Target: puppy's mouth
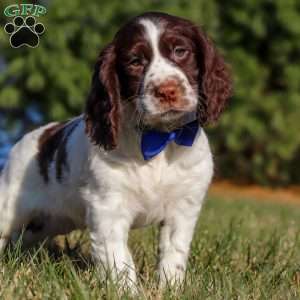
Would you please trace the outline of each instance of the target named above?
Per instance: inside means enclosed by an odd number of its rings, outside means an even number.
[[[143,120],[147,123],[151,124],[152,123],[159,123],[173,121],[180,118],[186,114],[186,112],[184,111],[174,109],[170,109],[168,110],[164,110],[166,111],[152,113],[144,112],[143,116]]]
[[[155,116],[160,118],[164,120],[174,119],[182,116],[187,112],[180,110],[170,109],[170,110],[160,113],[158,113],[152,116],[154,117],[155,117]]]
[[[163,131],[168,131],[176,129],[196,119],[196,112],[192,111],[187,111],[171,109],[170,110],[158,113],[152,114],[145,114],[143,120],[143,124],[146,128],[150,128],[157,129]]]

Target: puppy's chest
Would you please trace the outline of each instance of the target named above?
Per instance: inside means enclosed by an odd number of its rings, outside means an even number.
[[[176,202],[181,200],[184,195],[189,184],[187,177],[187,170],[180,164],[169,165],[166,160],[162,159],[156,161],[152,161],[142,166],[127,169],[124,175],[126,179],[121,185],[125,203],[127,207],[135,217],[134,226],[137,227],[159,222],[164,219],[165,214],[171,207],[176,205]]]

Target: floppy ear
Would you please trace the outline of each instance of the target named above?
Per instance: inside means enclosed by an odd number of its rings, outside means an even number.
[[[94,144],[102,147],[106,150],[113,150],[117,145],[117,141],[120,119],[120,102],[119,83],[116,71],[115,63],[116,59],[115,48],[113,44],[110,44],[102,51],[96,63],[94,73],[92,79],[92,83],[90,92],[87,101],[85,113],[86,127],[86,132]]]
[[[207,36],[197,27],[196,32],[198,43],[198,66],[200,71],[199,78],[199,98],[198,117],[201,124],[207,124],[217,121],[232,93],[232,82],[230,74],[222,56],[217,51]]]

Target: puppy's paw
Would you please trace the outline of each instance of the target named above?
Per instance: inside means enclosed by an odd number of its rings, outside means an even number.
[[[174,265],[162,266],[160,267],[159,272],[159,286],[160,288],[164,288],[170,286],[174,287],[175,286],[179,288],[181,287],[184,281],[185,275],[185,268],[183,265],[175,264]]]

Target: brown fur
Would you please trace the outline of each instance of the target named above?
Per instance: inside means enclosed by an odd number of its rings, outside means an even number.
[[[49,168],[50,164],[54,161],[54,157],[56,153],[55,165],[56,163],[56,177],[57,181],[61,182],[63,177],[63,170],[68,169],[67,156],[66,145],[69,137],[78,124],[78,121],[74,121],[69,123],[59,123],[52,126],[46,129],[42,134],[39,139],[38,148],[39,149],[38,156],[38,160],[40,172],[46,184],[49,182]]]
[[[117,143],[117,137],[119,128],[120,110],[120,105],[119,84],[115,69],[115,49],[114,45],[110,45],[102,51],[96,64],[92,82],[92,87],[88,99],[86,109],[86,129],[87,133],[95,144],[102,146],[105,150],[110,150],[116,147]]]
[[[49,175],[48,173],[50,164],[53,160],[55,153],[58,148],[63,136],[63,131],[65,124],[66,123],[58,123],[46,129],[40,137],[39,140],[38,147],[39,151],[38,154],[38,158],[40,173],[44,179],[46,183],[49,181]]]

